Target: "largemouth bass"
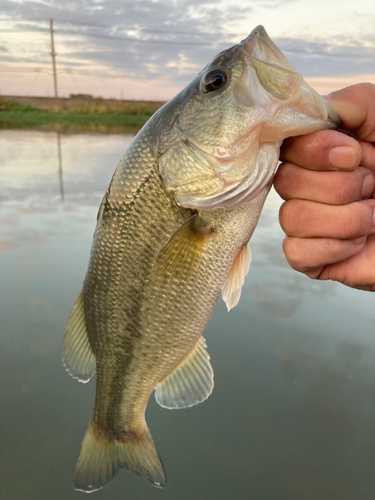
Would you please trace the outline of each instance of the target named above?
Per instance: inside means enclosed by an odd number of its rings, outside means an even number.
[[[121,160],[100,206],[88,270],[82,289],[70,315],[64,339],[63,360],[70,375],[86,383],[96,371],[96,401],[75,470],[75,489],[90,492],[105,486],[122,467],[128,467],[158,487],[166,484],[165,472],[145,421],[146,406],[153,391],[159,404],[167,408],[185,408],[204,401],[213,390],[213,373],[203,335],[221,293],[229,309],[238,303],[251,258],[249,242],[272,182],[282,141],[286,137],[338,126],[339,119],[324,100],[308,85],[260,26],[239,44],[221,53],[182,91],[154,115],[135,138]]]

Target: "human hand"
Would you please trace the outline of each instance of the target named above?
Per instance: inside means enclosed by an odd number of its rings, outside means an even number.
[[[281,207],[279,216],[281,226],[286,234],[283,244],[283,250],[291,267],[314,279],[334,280],[355,288],[375,291],[375,106],[375,85],[365,83],[345,88],[326,97],[329,103],[342,119],[342,128],[352,134],[329,130],[287,139],[283,144],[281,154],[282,163],[277,171],[274,182],[276,190],[285,201]]]

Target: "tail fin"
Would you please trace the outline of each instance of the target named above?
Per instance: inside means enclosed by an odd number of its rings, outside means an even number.
[[[89,493],[97,490],[103,487],[107,484],[117,475],[119,468],[124,467],[134,471],[157,487],[161,487],[166,484],[166,478],[164,468],[150,434],[146,426],[142,438],[137,440],[133,439],[128,441],[108,440],[100,435],[100,432],[96,432],[96,425],[92,417],[82,443],[80,455],[77,462],[75,470],[74,487],[77,490]]]

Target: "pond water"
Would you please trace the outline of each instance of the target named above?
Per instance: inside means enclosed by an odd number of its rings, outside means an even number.
[[[151,397],[147,412],[147,422],[167,470],[168,484],[163,490],[157,490],[133,473],[123,470],[109,486],[93,495],[100,499],[169,499],[173,500],[251,498],[258,500],[365,500],[375,498],[375,311],[373,294],[352,290],[332,282],[313,282],[289,269],[281,250],[282,232],[278,225],[277,211],[281,201],[275,192],[271,192],[252,240],[253,262],[239,305],[228,314],[221,299],[205,335],[215,374],[215,390],[207,401],[190,409],[175,411],[160,408]],[[86,272],[98,206],[118,161],[132,139],[131,135],[58,135],[54,132],[0,130],[0,189],[1,195],[0,232],[1,300],[1,464],[0,493],[2,499],[61,500],[84,498],[84,494],[72,490],[72,472],[94,402],[94,382],[80,384],[69,376],[61,362],[61,345],[67,319]]]

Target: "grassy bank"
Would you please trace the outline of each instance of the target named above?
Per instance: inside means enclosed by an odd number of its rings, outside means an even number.
[[[52,109],[42,109],[26,104],[14,101],[8,98],[0,98],[0,128],[24,129],[37,128],[44,126],[72,126],[77,129],[94,129],[109,131],[113,128],[124,127],[134,127],[139,128],[144,125],[150,117],[162,103],[152,103],[152,106],[142,102],[138,103],[129,101],[123,102],[119,101],[115,106],[112,101],[108,102],[104,100],[76,102],[67,99],[62,103],[54,104]]]

